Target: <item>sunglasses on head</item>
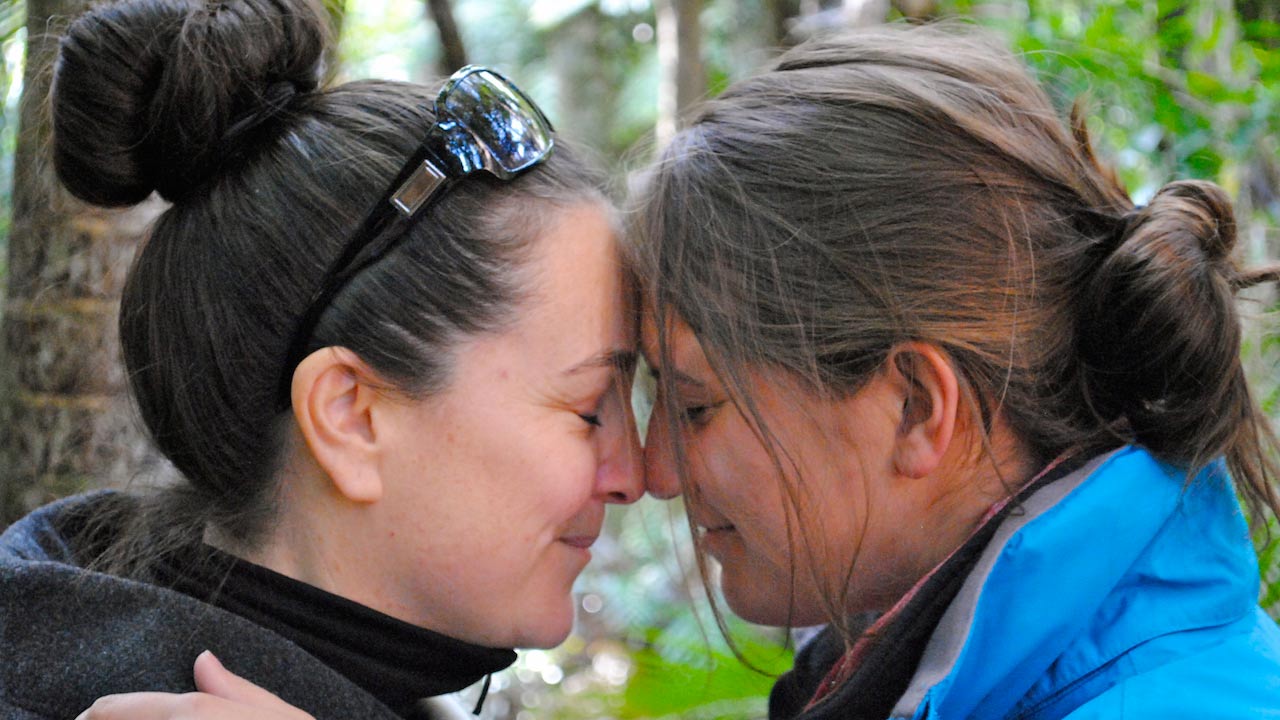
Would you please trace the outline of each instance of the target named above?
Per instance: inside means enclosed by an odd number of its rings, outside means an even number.
[[[295,331],[289,347],[279,389],[280,409],[289,407],[293,371],[302,360],[320,317],[337,294],[353,277],[383,257],[405,237],[414,220],[453,184],[472,174],[483,171],[507,181],[547,159],[554,146],[553,127],[535,103],[504,76],[488,68],[471,65],[456,71],[445,84],[435,100],[436,123],[428,130],[423,141],[366,217],[326,272]]]

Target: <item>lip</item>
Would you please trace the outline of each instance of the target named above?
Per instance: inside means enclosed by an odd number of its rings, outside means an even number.
[[[731,524],[713,526],[699,525],[698,541],[705,544],[707,549],[713,551],[730,537],[736,533],[736,527]]]
[[[736,527],[731,524],[712,526],[700,526],[697,541],[700,546],[718,560],[724,562],[726,556],[739,544],[733,540],[736,536]]]
[[[560,542],[575,548],[586,550],[592,546],[599,537],[595,535],[573,535],[559,538]]]
[[[731,524],[711,527],[705,526],[699,526],[700,531],[704,534],[712,534],[729,532],[736,530],[735,526]]]
[[[736,526],[731,522],[715,520],[704,521],[694,517],[694,523],[699,533],[704,534],[721,533],[735,530]]]

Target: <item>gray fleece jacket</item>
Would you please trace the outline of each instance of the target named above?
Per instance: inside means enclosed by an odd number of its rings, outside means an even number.
[[[195,657],[206,648],[213,651],[227,668],[259,684],[320,719],[399,720],[399,716],[357,686],[282,636],[233,614],[168,589],[86,570],[77,566],[72,541],[59,530],[58,516],[103,496],[91,495],[64,500],[41,509],[8,528],[0,538],[0,718],[16,720],[61,720],[75,717],[105,694],[145,690],[184,692],[194,690],[191,671]],[[447,718],[455,715],[438,703],[434,708],[424,707],[423,717]]]

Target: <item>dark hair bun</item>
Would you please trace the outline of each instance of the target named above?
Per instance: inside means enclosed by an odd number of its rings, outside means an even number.
[[[1228,259],[1236,243],[1236,225],[1231,200],[1224,190],[1213,182],[1188,180],[1173,182],[1163,187],[1153,198],[1150,203],[1135,219],[1129,235],[1147,234],[1165,237],[1164,242],[1193,243],[1201,249],[1206,259],[1212,262]]]
[[[1119,245],[1103,259],[1085,287],[1080,343],[1089,381],[1091,405],[1106,419],[1124,418],[1138,440],[1166,458],[1185,459],[1186,448],[1177,445],[1203,425],[1204,408],[1218,408],[1238,389],[1239,322],[1235,306],[1237,270],[1231,255],[1237,237],[1231,202],[1221,187],[1207,181],[1180,181],[1164,186],[1145,207],[1126,216]]]
[[[73,21],[62,41],[52,89],[53,155],[58,177],[75,196],[97,205],[120,206],[140,202],[155,190],[168,201],[176,201],[217,173],[227,160],[250,150],[298,94],[317,88],[328,34],[327,15],[310,0],[230,0],[222,3],[175,0],[129,0],[98,6]]]

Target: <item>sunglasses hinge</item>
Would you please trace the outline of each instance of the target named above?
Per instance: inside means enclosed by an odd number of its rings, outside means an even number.
[[[448,176],[428,159],[422,161],[418,167],[391,197],[390,201],[405,217],[410,217],[430,199]]]

